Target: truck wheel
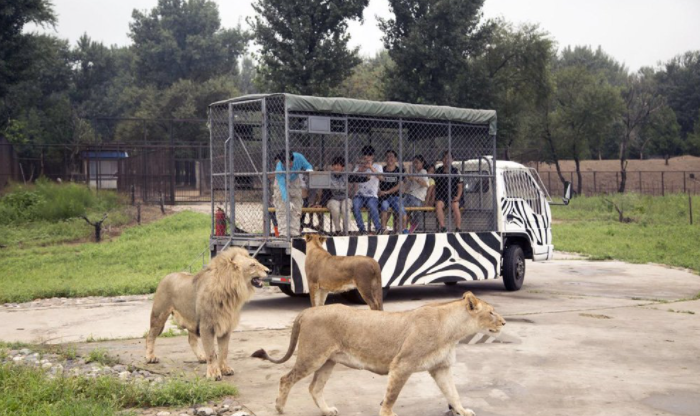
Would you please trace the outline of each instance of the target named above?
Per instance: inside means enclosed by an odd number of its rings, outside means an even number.
[[[515,244],[507,247],[504,256],[503,275],[503,279],[506,290],[511,291],[516,291],[520,289],[524,281],[525,273],[525,259],[523,250],[520,245]]]
[[[304,297],[309,295],[307,294],[300,294],[293,292],[292,288],[290,283],[290,285],[282,285],[278,286],[281,291],[286,295],[292,297]]]
[[[352,290],[348,291],[341,294],[344,299],[349,302],[355,304],[367,304],[364,300],[357,289]],[[385,300],[389,292],[389,287],[384,287],[382,290],[382,296]]]

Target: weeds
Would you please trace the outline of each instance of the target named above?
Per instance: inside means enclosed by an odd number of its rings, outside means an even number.
[[[88,355],[85,360],[86,364],[95,362],[104,365],[113,365],[118,363],[118,360],[114,359],[113,357],[109,356],[106,350],[102,348],[96,348],[91,351]]]
[[[122,409],[162,406],[189,406],[224,396],[237,394],[236,388],[227,384],[210,382],[202,379],[187,380],[179,379],[171,379],[162,384],[128,383],[112,377],[104,376],[93,379],[78,377],[58,377],[49,379],[39,370],[23,366],[0,365],[0,413],[9,415],[26,416],[32,415],[69,416],[111,415],[122,414]]]

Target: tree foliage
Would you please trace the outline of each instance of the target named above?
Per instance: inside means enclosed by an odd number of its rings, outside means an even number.
[[[245,50],[249,36],[239,27],[235,29],[221,29],[217,4],[209,0],[159,0],[158,5],[149,12],[133,11],[129,35],[134,43],[135,67],[139,84],[153,84],[160,88],[167,87],[182,79],[186,79],[201,82],[225,73],[236,75],[238,58]]]
[[[259,83],[261,89],[278,92],[285,92],[305,94],[326,95],[352,73],[352,69],[362,61],[358,56],[358,48],[348,49],[349,36],[347,30],[349,20],[361,20],[363,11],[370,0],[258,0],[252,4],[257,15],[249,20],[257,43],[261,48],[260,54]]]
[[[380,19],[380,27],[384,32],[384,45],[395,65],[386,70],[386,93],[388,99],[416,103],[478,107],[483,102],[481,85],[471,77],[472,58],[481,55],[486,47],[492,28],[491,24],[480,26],[481,9],[485,0],[389,0],[390,7],[394,14],[394,19]]]

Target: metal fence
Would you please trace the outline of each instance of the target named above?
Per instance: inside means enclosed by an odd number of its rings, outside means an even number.
[[[700,171],[627,171],[625,191],[649,195],[663,196],[676,193],[687,193],[696,195],[700,194]],[[581,173],[581,195],[595,195],[615,193],[619,190],[621,179],[620,171],[586,171]],[[563,193],[563,185],[556,171],[538,171],[551,196],[555,197]],[[564,179],[571,182],[573,190],[577,190],[579,185],[579,179],[576,172],[567,171],[562,173]]]
[[[28,183],[42,177],[57,181],[81,183],[89,186],[99,192],[105,190],[117,191],[148,203],[162,202],[169,204],[210,202],[209,165],[209,144],[132,144],[116,143],[93,145],[82,145],[69,148],[65,146],[13,146],[8,143],[0,143],[0,159],[4,163],[0,173],[0,189],[11,182]]]
[[[220,207],[229,218],[229,228],[234,236],[248,239],[254,237],[268,238],[276,236],[275,227],[282,237],[294,236],[306,228],[332,233],[401,232],[410,228],[412,232],[447,230],[492,231],[496,226],[493,170],[486,166],[495,153],[495,137],[489,134],[489,126],[434,120],[403,119],[342,114],[286,111],[284,95],[274,95],[248,101],[215,103],[210,108],[213,200],[212,207],[213,215]],[[436,200],[446,201],[445,219],[442,224],[436,223],[434,215],[425,215],[427,191],[432,178]],[[450,150],[453,161],[454,170],[442,169],[444,153]],[[302,207],[316,207],[318,211],[308,210],[297,223]],[[336,222],[331,217],[333,201],[337,201]],[[424,183],[419,193],[410,184],[417,181]],[[431,163],[438,169],[432,174],[423,170]],[[405,208],[414,209],[408,217],[398,213]],[[397,170],[388,172],[392,164]],[[216,232],[213,220],[212,235]],[[417,198],[410,201],[409,194]]]

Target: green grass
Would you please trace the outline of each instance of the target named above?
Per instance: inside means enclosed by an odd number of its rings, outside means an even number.
[[[25,302],[36,298],[89,296],[93,295],[108,296],[150,293],[154,292],[159,281],[168,273],[180,271],[189,265],[208,243],[210,219],[208,215],[190,212],[182,212],[143,226],[127,228],[118,238],[100,244],[90,243],[23,248],[11,247],[1,249],[0,266],[0,302]]]
[[[95,192],[85,186],[71,183],[59,184],[41,178],[35,185],[25,185],[13,184],[0,195],[0,246],[13,247],[26,247],[46,245],[77,240],[92,236],[95,230],[80,217],[84,215],[94,221],[100,219],[104,213],[108,213],[108,218],[103,224],[103,229],[107,229],[111,226],[120,226],[132,221],[122,199],[117,193],[110,191]]]
[[[700,273],[700,258],[698,254],[700,247],[700,198],[694,196],[694,225],[689,225],[688,202],[688,195],[674,195],[662,197],[656,197],[633,194],[626,194],[607,197],[576,197],[568,207],[553,206],[553,219],[563,221],[553,224],[553,237],[555,245],[558,250],[585,254],[596,260],[616,259],[634,263],[646,263],[650,262],[688,268]],[[616,209],[605,199],[614,201],[633,222],[627,223],[619,223]]]
[[[202,379],[187,380],[179,379],[171,379],[162,384],[142,384],[128,383],[112,377],[105,376],[92,379],[77,377],[58,377],[54,379],[47,378],[44,373],[39,370],[22,366],[0,365],[0,415],[35,416],[65,416],[111,415],[120,414],[122,409],[163,406],[189,406],[227,395],[237,395],[236,388],[227,384],[210,382]]]
[[[105,349],[101,348],[96,348],[89,352],[88,356],[86,358],[85,363],[91,363],[95,362],[104,365],[110,365],[108,366],[114,365],[118,363],[118,361],[109,355]]]

